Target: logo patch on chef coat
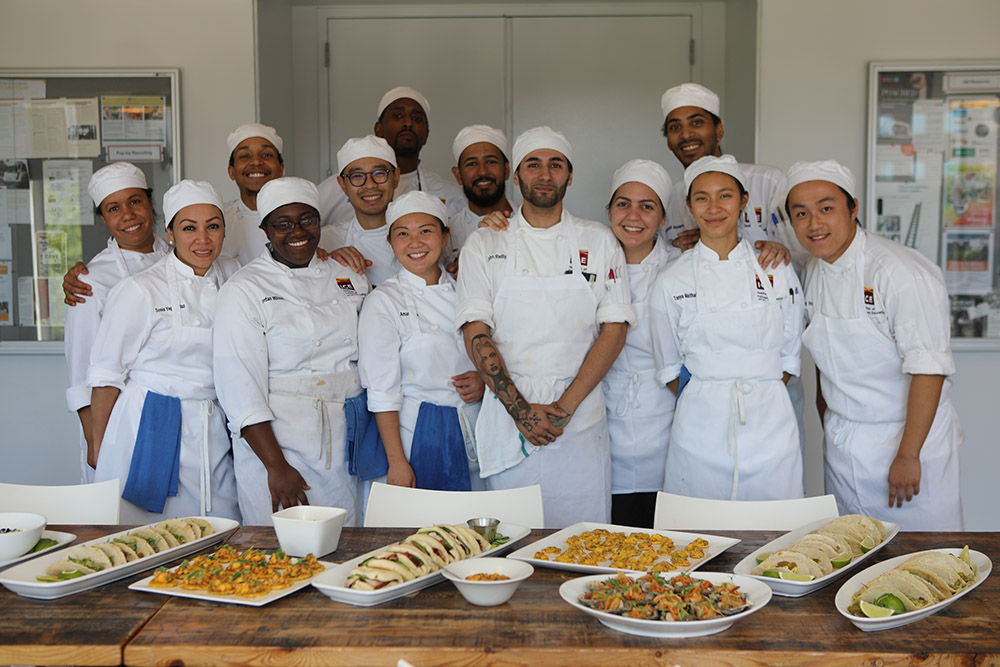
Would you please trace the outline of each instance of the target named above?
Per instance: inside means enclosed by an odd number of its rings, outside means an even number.
[[[874,291],[872,287],[864,286],[864,301],[865,305],[874,306],[875,304]]]
[[[759,291],[763,291],[764,289],[759,276],[755,276],[756,286]],[[771,286],[773,287],[774,281],[772,274],[766,274]]]
[[[580,263],[582,267],[587,267],[588,265],[589,252],[581,249],[579,252]]]
[[[757,220],[758,225],[761,224],[762,220],[762,211],[761,207],[756,207],[754,208]]]
[[[353,293],[356,291],[350,278],[337,278],[336,281],[339,288],[345,291]]]

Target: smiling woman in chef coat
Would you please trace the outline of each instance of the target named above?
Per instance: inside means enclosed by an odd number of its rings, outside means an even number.
[[[695,247],[665,268],[655,282],[650,299],[650,320],[657,379],[676,392],[681,365],[688,367],[692,377],[676,405],[665,468],[664,491],[690,496],[719,499],[756,500],[802,497],[802,462],[795,416],[784,382],[799,371],[803,308],[799,283],[790,265],[763,269],[749,240],[738,237],[738,222],[747,198],[744,176],[732,155],[702,157],[684,171],[688,206],[702,233]]]
[[[303,179],[287,177],[273,180],[262,186],[257,201],[269,248],[239,271],[220,293],[215,332],[215,370],[220,400],[228,416],[233,444],[240,508],[247,525],[270,525],[270,514],[277,509],[306,503],[347,509],[346,525],[355,525],[356,479],[347,474],[345,400],[361,393],[356,364],[358,312],[369,285],[364,277],[336,263],[319,260],[315,255],[321,233],[316,185]]]
[[[225,230],[220,197],[209,183],[185,179],[165,192],[163,203],[168,238],[174,249],[148,269],[122,280],[109,297],[93,348],[88,377],[92,392],[93,442],[100,443],[94,480],[123,479],[121,523],[141,524],[166,518],[206,514],[239,519],[234,474],[223,414],[218,405],[212,371],[212,326],[216,300],[222,283],[239,267],[235,259],[220,257]]]
[[[386,214],[389,242],[401,267],[397,275],[382,282],[365,301],[359,327],[361,380],[368,393],[368,407],[375,415],[389,463],[388,484],[442,490],[485,490],[475,460],[474,427],[485,385],[466,353],[463,339],[453,328],[456,301],[455,280],[438,263],[448,241],[447,209],[438,197],[419,191],[408,192],[390,204]]]

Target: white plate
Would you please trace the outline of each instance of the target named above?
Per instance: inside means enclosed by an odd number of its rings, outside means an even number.
[[[683,621],[663,621],[631,618],[597,610],[579,603],[579,597],[587,591],[588,584],[609,579],[607,574],[576,578],[561,584],[559,591],[561,596],[567,603],[596,618],[607,627],[625,633],[639,636],[665,638],[680,638],[704,636],[718,633],[727,629],[738,620],[756,612],[767,604],[773,593],[767,585],[750,578],[727,573],[699,572],[691,575],[695,578],[706,580],[713,584],[730,583],[737,585],[748,598],[750,608],[732,616],[705,620]],[[678,572],[662,573],[663,578],[669,578]]]
[[[0,570],[15,564],[41,555],[70,543],[76,538],[75,534],[57,531],[44,530],[39,539],[48,539],[55,540],[56,544],[50,546],[36,552],[28,553],[18,557],[4,561],[0,561]]]
[[[830,517],[815,521],[789,532],[762,546],[740,561],[732,570],[737,574],[753,577],[769,585],[776,595],[788,597],[799,597],[807,595],[837,580],[849,571],[857,570],[860,564],[868,560],[894,538],[899,531],[899,525],[889,522],[881,521],[887,532],[887,538],[871,550],[856,558],[850,563],[822,577],[806,582],[785,580],[759,575],[751,574],[752,569],[758,565],[757,556],[762,553],[774,552],[791,545],[802,537],[824,526],[837,517]]]
[[[0,573],[0,584],[17,594],[26,597],[40,599],[55,599],[101,586],[158,566],[202,549],[225,539],[239,527],[239,522],[230,519],[214,517],[201,517],[210,523],[216,532],[194,541],[128,563],[90,574],[58,582],[39,582],[36,577],[45,575],[47,567],[63,559],[62,550],[51,552],[44,556],[11,568]],[[130,533],[142,527],[137,527],[104,536],[81,544],[80,546],[99,544]]]
[[[634,572],[620,568],[563,563],[552,560],[535,559],[534,554],[547,547],[553,546],[565,551],[568,538],[586,531],[604,529],[614,532],[655,534],[670,538],[678,549],[683,548],[696,538],[702,538],[709,544],[705,558],[691,560],[691,565],[682,569],[686,571],[694,570],[739,542],[739,539],[702,534],[665,530],[654,530],[609,524],[582,522],[568,527],[530,544],[510,554],[509,557],[528,562],[537,567],[545,567],[585,573],[614,573],[619,571]]]
[[[364,554],[330,569],[314,578],[311,584],[334,601],[360,606],[374,606],[431,586],[444,579],[441,569],[406,582],[372,591],[358,590],[346,587],[346,581],[351,571],[364,560],[383,551],[385,547]],[[497,532],[510,538],[507,542],[474,557],[489,556],[497,556],[510,549],[513,543],[530,534],[530,529],[523,526],[501,522],[497,528]]]
[[[308,579],[294,581],[290,587],[283,589],[273,590],[264,596],[254,598],[231,595],[213,595],[203,591],[191,590],[175,587],[166,588],[160,587],[153,587],[149,584],[155,574],[131,584],[128,588],[136,591],[168,595],[207,601],[259,607],[291,594],[311,584],[314,579],[324,573],[321,572]],[[317,561],[327,569],[334,567],[334,563],[323,561]],[[176,566],[170,570],[175,570],[181,566]]]
[[[992,563],[989,557],[980,552],[969,550],[972,563],[979,573],[979,578],[967,587],[950,598],[920,609],[890,616],[885,618],[871,618],[854,616],[847,611],[854,594],[870,581],[880,575],[899,566],[908,559],[920,553],[937,552],[960,556],[962,549],[935,549],[903,555],[876,564],[855,575],[843,584],[835,596],[836,609],[862,631],[876,631],[900,627],[927,617],[947,607],[980,585],[992,572]]]

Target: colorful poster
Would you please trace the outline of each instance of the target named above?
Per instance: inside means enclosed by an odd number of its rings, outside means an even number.
[[[945,282],[949,294],[966,295],[983,295],[991,293],[993,284],[993,273],[992,269],[994,252],[993,241],[994,235],[992,231],[968,230],[946,230],[943,237],[944,258],[943,265]]]
[[[166,98],[161,96],[136,97],[118,96],[101,98],[101,121],[103,145],[108,149],[109,160],[130,158],[115,156],[122,155],[121,149],[126,149],[140,156],[140,161],[153,161],[153,158],[162,159],[162,150],[152,151],[148,149],[141,150],[141,146],[151,144],[162,149],[166,144],[167,133],[166,124]],[[117,146],[119,150],[112,150]]]
[[[991,227],[993,223],[995,174],[994,164],[972,164],[949,162],[945,164],[944,206],[943,223],[944,227]]]
[[[13,326],[13,285],[12,281],[13,269],[11,261],[0,261],[0,326]]]

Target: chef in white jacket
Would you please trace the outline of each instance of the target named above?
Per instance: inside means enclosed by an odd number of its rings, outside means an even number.
[[[368,408],[375,416],[389,461],[388,484],[443,490],[485,490],[476,462],[474,428],[484,390],[483,380],[468,357],[462,336],[453,329],[456,302],[455,279],[440,266],[441,254],[448,244],[447,211],[440,199],[420,191],[409,191],[390,204],[387,213],[389,240],[402,267],[396,276],[382,282],[366,299],[360,316],[359,333],[360,348],[359,371],[367,393]]]
[[[920,253],[863,229],[857,224],[858,203],[854,178],[846,166],[830,161],[795,163],[788,172],[787,209],[799,240],[812,256],[804,279],[808,325],[802,337],[818,369],[817,406],[824,425],[826,491],[835,495],[840,513],[861,513],[896,523],[904,530],[964,530],[960,489],[959,447],[965,438],[950,399],[951,379],[955,366],[950,346],[950,322],[948,297],[940,269]]]
[[[165,192],[163,206],[169,240],[174,249],[148,269],[123,279],[110,294],[91,354],[88,382],[92,388],[93,442],[100,443],[94,481],[122,479],[121,523],[141,524],[172,517],[208,515],[239,519],[234,472],[224,417],[217,401],[212,369],[212,323],[220,287],[239,266],[232,258],[220,257],[224,233],[221,199],[209,183],[185,179]]]
[[[653,285],[649,313],[657,380],[676,391],[681,366],[685,364],[692,376],[676,405],[665,469],[664,491],[683,495],[727,500],[761,500],[794,498],[803,496],[802,461],[795,415],[784,382],[799,372],[803,305],[798,281],[790,265],[762,268],[750,241],[738,238],[739,219],[747,198],[742,170],[731,155],[701,157],[684,171],[688,205],[702,233],[695,247],[667,266]]]
[[[482,475],[491,489],[541,484],[547,527],[562,527],[581,521],[607,522],[610,518],[610,453],[604,397],[599,383],[623,347],[628,324],[636,320],[629,299],[622,249],[605,224],[578,218],[563,209],[563,197],[572,180],[572,149],[564,135],[547,127],[536,127],[519,135],[512,150],[515,178],[525,202],[513,215],[508,230],[479,229],[466,241],[460,261],[456,326],[462,329],[469,354],[489,386],[476,427],[477,451]]]
[[[131,163],[117,162],[96,171],[89,181],[88,190],[98,214],[111,235],[106,248],[93,257],[87,266],[88,278],[93,293],[85,302],[67,310],[65,325],[64,344],[70,383],[66,396],[69,411],[77,413],[81,423],[81,483],[93,482],[95,457],[88,463],[88,450],[96,457],[96,447],[88,447],[92,430],[90,405],[91,389],[87,382],[87,373],[92,349],[110,291],[124,278],[146,269],[162,257],[168,250],[167,243],[155,235],[155,219],[151,190],[142,171]]]
[[[629,330],[624,348],[603,380],[611,448],[612,474],[612,524],[652,528],[656,493],[663,489],[664,468],[673,416],[674,394],[656,380],[649,320],[649,296],[654,280],[668,262],[680,256],[681,251],[658,237],[665,220],[665,206],[669,201],[671,186],[669,175],[660,164],[646,160],[631,160],[614,173],[608,211],[609,223],[625,254],[632,305],[636,312],[636,325]]]
[[[220,399],[229,419],[241,510],[248,525],[268,525],[273,510],[306,503],[347,509],[346,525],[355,525],[356,480],[347,473],[344,401],[361,393],[357,370],[357,315],[369,285],[364,277],[333,262],[321,261],[314,255],[319,242],[318,196],[314,185],[302,179],[287,177],[267,182],[258,195],[258,206],[269,241],[268,249],[240,270],[221,292],[216,316],[214,364]]]

